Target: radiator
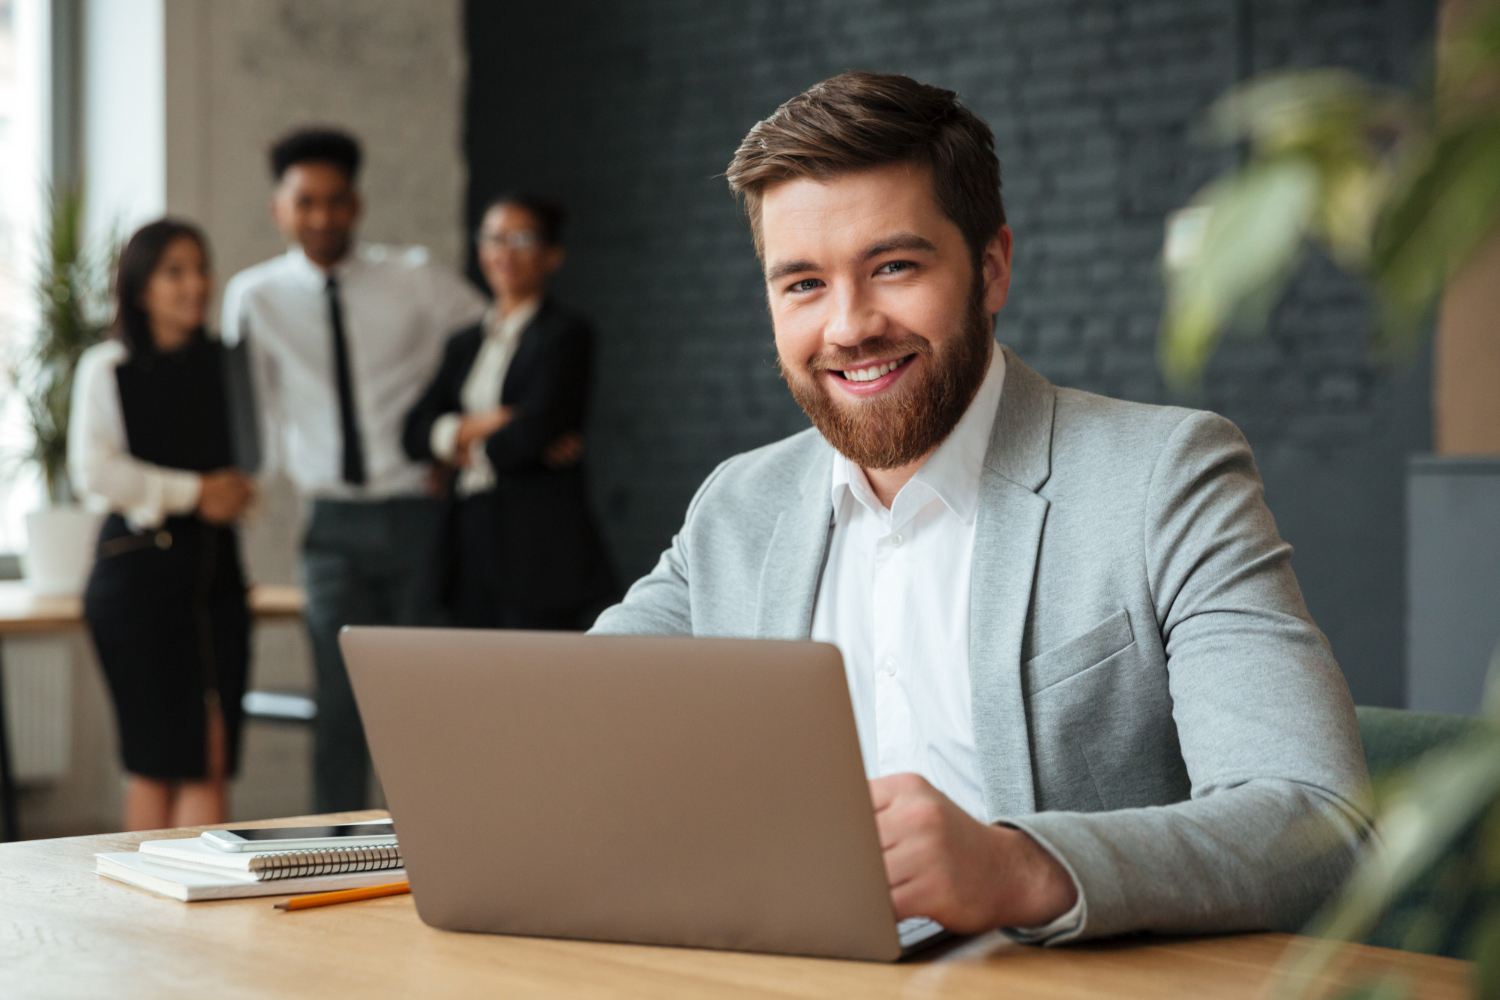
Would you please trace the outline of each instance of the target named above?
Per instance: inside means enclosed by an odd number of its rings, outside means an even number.
[[[0,649],[3,660],[5,713],[14,775],[18,782],[36,782],[60,778],[68,772],[70,763],[73,641],[68,637],[44,636],[13,636],[5,639]]]

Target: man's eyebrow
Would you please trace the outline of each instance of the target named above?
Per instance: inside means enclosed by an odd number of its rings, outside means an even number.
[[[807,260],[791,260],[778,263],[766,271],[766,283],[774,283],[779,280],[794,274],[815,270],[817,266],[814,262]]]
[[[881,240],[867,247],[860,256],[860,260],[868,260],[886,253],[902,250],[936,252],[937,248],[931,241],[915,233],[902,233]],[[766,280],[768,284],[798,273],[817,270],[819,265],[811,261],[802,259],[779,262],[766,271]]]
[[[931,241],[915,233],[902,233],[881,240],[867,247],[860,259],[867,260],[893,251],[908,250],[919,250],[931,252],[936,252],[937,248]]]

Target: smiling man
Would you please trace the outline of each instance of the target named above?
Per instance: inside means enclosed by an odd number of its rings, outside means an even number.
[[[842,651],[897,917],[926,916],[963,933],[995,928],[1047,943],[1140,930],[1197,932],[1298,927],[1346,874],[1368,830],[1367,780],[1349,694],[1324,638],[1309,618],[1243,436],[1213,413],[1127,403],[1054,386],[993,340],[994,319],[1007,300],[1012,252],[990,129],[946,91],[897,76],[848,73],[812,87],[751,129],[727,171],[732,189],[743,198],[761,261],[783,376],[815,428],[721,464],[695,495],[683,527],[654,569],[596,623],[596,631],[828,640]]]

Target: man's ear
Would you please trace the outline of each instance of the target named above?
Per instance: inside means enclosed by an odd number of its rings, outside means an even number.
[[[992,314],[999,312],[1007,300],[1011,279],[1011,264],[1013,249],[1013,234],[1007,225],[1002,225],[986,246],[980,261],[983,272],[985,309]]]
[[[565,261],[566,251],[562,245],[547,247],[547,259],[545,265],[545,272],[549,277],[557,272]]]

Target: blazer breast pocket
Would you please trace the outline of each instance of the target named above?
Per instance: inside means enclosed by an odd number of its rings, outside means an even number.
[[[1085,671],[1129,647],[1135,640],[1128,612],[1122,609],[1084,633],[1028,661],[1023,668],[1026,691],[1028,697]]]

